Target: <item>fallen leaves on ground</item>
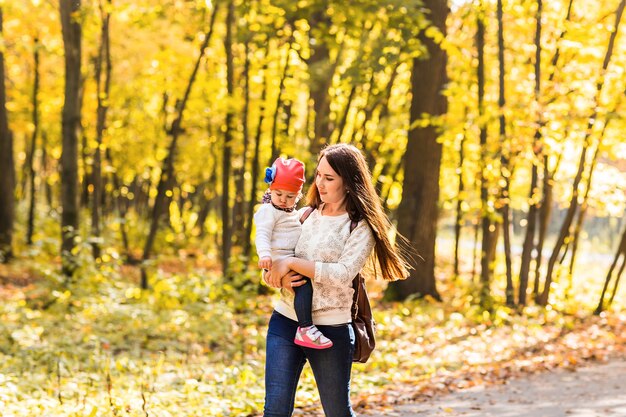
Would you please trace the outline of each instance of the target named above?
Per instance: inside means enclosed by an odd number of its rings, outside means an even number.
[[[261,414],[264,391],[265,330],[275,294],[260,296],[252,278],[243,276],[238,280],[224,280],[218,272],[195,265],[181,271],[170,264],[155,273],[150,291],[139,290],[128,268],[113,264],[93,267],[86,264],[78,281],[61,290],[56,269],[43,265],[0,270],[3,281],[0,308],[0,408],[5,416],[32,415],[80,416],[256,416]],[[375,317],[378,323],[378,346],[368,364],[353,366],[352,400],[358,413],[381,412],[403,402],[424,400],[454,390],[482,384],[500,384],[511,378],[560,367],[574,368],[592,360],[602,361],[626,351],[626,314],[613,311],[596,317],[583,310],[568,314],[532,306],[518,312],[502,306],[486,313],[459,297],[447,303],[424,300],[375,305]],[[322,415],[314,379],[309,368],[305,367],[296,399],[297,415]]]

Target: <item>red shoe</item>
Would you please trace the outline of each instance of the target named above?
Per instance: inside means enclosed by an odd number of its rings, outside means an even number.
[[[322,334],[320,330],[314,325],[307,327],[298,327],[295,338],[294,339],[294,343],[300,346],[315,349],[325,349],[329,348],[333,346],[333,342]]]

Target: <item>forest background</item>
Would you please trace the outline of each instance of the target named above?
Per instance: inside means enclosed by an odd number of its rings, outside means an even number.
[[[363,150],[384,205],[397,231],[408,238],[414,253],[410,279],[389,284],[368,280],[378,325],[379,346],[368,364],[355,366],[353,390],[356,409],[363,411],[554,366],[567,366],[624,352],[625,290],[618,285],[626,262],[626,145],[625,141],[626,45],[622,20],[626,0],[595,2],[572,0],[442,1],[357,0],[345,2],[310,0],[0,0],[0,317],[0,403],[6,415],[256,415],[263,406],[264,330],[275,294],[261,284],[254,253],[252,214],[265,189],[262,172],[279,154],[305,160],[309,179],[313,176],[316,154],[328,143],[349,142]],[[307,368],[295,405],[311,415],[320,412],[312,375]]]

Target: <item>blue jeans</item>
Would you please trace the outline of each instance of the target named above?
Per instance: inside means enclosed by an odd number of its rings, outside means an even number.
[[[319,350],[300,347],[293,342],[298,323],[274,311],[269,323],[266,350],[266,371],[265,380],[266,388],[264,417],[290,417],[294,409],[294,402],[298,383],[304,364],[309,361],[315,378],[324,412],[326,417],[355,417],[350,401],[350,378],[355,338],[352,327],[349,323],[333,326],[321,325],[317,327],[333,342],[332,348]]]

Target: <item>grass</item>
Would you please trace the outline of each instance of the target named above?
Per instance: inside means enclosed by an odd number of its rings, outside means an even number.
[[[3,416],[45,415],[70,416],[257,416],[263,407],[264,340],[267,321],[275,295],[258,295],[256,270],[226,282],[209,259],[162,259],[152,275],[152,290],[142,291],[137,288],[137,270],[122,265],[113,254],[97,266],[86,256],[81,262],[78,278],[64,288],[55,261],[40,256],[22,259],[0,269],[2,281],[0,311],[0,408]],[[591,316],[607,266],[592,263],[583,267],[568,296],[561,279],[553,287],[553,306],[545,309],[530,306],[519,312],[500,305],[491,312],[480,311],[473,299],[472,282],[466,275],[453,280],[444,255],[438,283],[444,302],[425,299],[387,305],[378,301],[385,287],[380,281],[368,283],[375,305],[375,316],[378,324],[378,347],[368,364],[353,366],[353,402],[358,410],[383,409],[396,403],[472,385],[500,381],[519,374],[557,366],[574,366],[587,360],[607,358],[624,350],[624,289],[619,293],[614,310],[599,317]],[[306,367],[296,401],[300,413],[313,416],[321,412],[312,373]],[[492,291],[499,301],[503,297],[502,272],[497,272]],[[466,262],[463,267],[466,272],[472,267]]]

